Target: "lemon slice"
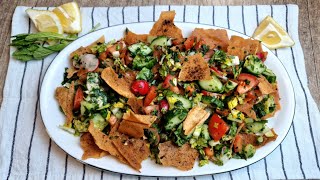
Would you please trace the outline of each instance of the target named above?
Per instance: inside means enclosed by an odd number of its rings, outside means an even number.
[[[255,31],[252,38],[262,41],[262,43],[266,45],[269,49],[274,49],[293,46],[295,43],[285,30],[270,16],[267,16],[260,24]]]
[[[59,18],[62,24],[64,32],[69,33],[78,33],[82,30],[81,25],[81,16],[79,7],[77,3],[75,2],[70,2],[57,7],[54,9],[53,10],[53,11]]]
[[[53,32],[61,34],[63,33],[63,29],[60,21],[57,15],[54,13],[50,11],[43,10],[27,9],[26,12],[29,16],[35,25],[39,32]]]

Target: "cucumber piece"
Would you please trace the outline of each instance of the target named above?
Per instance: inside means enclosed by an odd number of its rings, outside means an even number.
[[[220,100],[215,97],[207,96],[202,96],[201,101],[202,102],[209,105],[213,105],[217,107],[222,109],[224,107],[224,103]]]
[[[108,122],[103,118],[101,114],[97,113],[95,115],[94,113],[92,117],[91,118],[92,122],[94,123],[94,127],[100,129],[98,130],[103,130],[108,124]]]
[[[268,121],[256,121],[258,122],[247,123],[246,125],[247,129],[248,129],[254,133],[257,133],[263,131],[264,127],[265,129],[265,123]]]
[[[130,46],[128,48],[130,52],[136,54],[140,53],[141,55],[145,56],[151,53],[152,51],[152,49],[143,43],[141,42],[139,43],[137,43]]]
[[[272,83],[276,82],[276,75],[271,71],[273,70],[267,69],[261,74],[264,75],[269,82]]]
[[[150,46],[152,50],[153,49],[154,49],[155,46],[167,46],[168,44],[168,40],[166,36],[160,36],[156,38],[151,42]]]
[[[200,87],[205,90],[211,92],[215,92],[219,93],[223,92],[224,88],[224,87],[221,81],[214,75],[211,75],[212,79],[208,80],[200,80],[199,83]]]
[[[245,58],[244,68],[249,72],[255,75],[259,75],[265,71],[266,69],[266,67],[261,60],[257,57],[253,55],[250,55]]]
[[[171,130],[182,122],[186,117],[188,113],[189,112],[185,109],[172,109],[174,110],[170,110],[166,113],[165,118],[166,122],[164,127],[165,127],[166,130]]]
[[[234,89],[234,88],[239,84],[230,80],[228,80],[226,84],[224,86],[225,92],[228,92]]]
[[[173,94],[171,94],[167,96],[166,95],[167,100],[170,104],[170,106],[174,106],[174,104],[178,101],[179,101],[183,104],[181,105],[186,109],[190,109],[192,106],[192,104],[190,100],[180,95],[172,93]],[[170,107],[171,109],[174,107]]]
[[[81,105],[80,110],[81,115],[84,115],[87,109],[89,111],[96,108],[96,104],[87,102],[88,101],[81,101]]]
[[[256,148],[251,144],[247,144],[244,149],[243,151],[246,158],[247,159],[253,157],[256,151]]]

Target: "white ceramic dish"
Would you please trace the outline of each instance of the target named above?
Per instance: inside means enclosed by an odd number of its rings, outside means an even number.
[[[262,148],[258,149],[254,157],[247,160],[232,159],[223,166],[217,166],[212,163],[203,167],[199,167],[196,163],[193,169],[189,171],[181,171],[175,168],[158,165],[149,159],[144,161],[142,164],[141,174],[128,166],[119,162],[114,158],[110,156],[99,159],[90,159],[83,161],[81,158],[83,152],[79,143],[79,138],[72,135],[65,131],[61,130],[58,126],[63,124],[65,120],[65,116],[60,112],[58,104],[54,97],[55,88],[60,86],[63,79],[64,68],[69,66],[68,58],[70,53],[80,47],[88,45],[103,35],[104,35],[107,41],[114,39],[118,39],[122,38],[125,30],[127,28],[136,33],[148,33],[154,23],[152,22],[146,22],[144,23],[135,23],[115,26],[99,30],[81,37],[72,43],[59,53],[53,61],[47,71],[41,87],[40,102],[41,115],[45,126],[49,135],[54,142],[68,154],[81,162],[106,170],[116,172],[127,174],[151,176],[189,176],[211,174],[219,173],[233,170],[247,166],[260,160],[270,154],[284,139],[292,123],[294,113],[295,99],[292,85],[286,70],[280,60],[267,48],[263,47],[263,51],[268,51],[268,56],[266,64],[277,76],[282,108],[280,112],[276,113],[275,117],[270,119],[269,126],[274,128],[279,137],[275,141],[269,143]],[[177,26],[182,29],[184,37],[189,36],[194,28],[222,28],[207,25],[188,23],[176,23]],[[241,36],[248,39],[246,35],[227,29],[229,37],[233,35]]]

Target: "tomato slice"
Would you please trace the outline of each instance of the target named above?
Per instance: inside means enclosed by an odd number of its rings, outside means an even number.
[[[241,152],[243,147],[243,141],[241,135],[239,135],[239,134],[235,136],[235,139],[233,143],[233,148],[234,152]]]
[[[213,156],[214,154],[213,150],[209,147],[205,147],[204,150],[204,151],[207,157],[208,155],[209,158]]]
[[[210,67],[211,71],[212,69],[216,75],[222,77],[223,75],[223,73],[215,67],[214,66]]]
[[[243,94],[247,92],[253,88],[257,85],[258,85],[259,82],[257,78],[253,75],[245,73],[241,73],[238,77],[239,82],[240,81],[238,86],[237,89],[237,90],[239,94]]]
[[[195,42],[196,38],[197,37],[191,36],[184,42],[185,49],[188,50],[192,48]]]
[[[75,110],[79,110],[81,105],[81,101],[83,100],[84,96],[83,91],[81,87],[79,87],[76,92],[74,100],[74,105],[73,109]]]
[[[144,100],[144,106],[149,106],[152,101],[156,98],[157,94],[156,89],[157,91],[157,87],[155,86],[151,86],[150,90],[149,91]]]
[[[208,125],[208,128],[210,136],[215,140],[213,141],[219,141],[222,137],[229,129],[229,127],[226,122],[225,122],[216,114],[214,114],[211,118]]]

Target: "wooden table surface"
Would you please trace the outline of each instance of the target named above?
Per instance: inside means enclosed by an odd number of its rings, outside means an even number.
[[[304,52],[306,67],[308,78],[308,86],[319,108],[320,105],[320,56],[316,54],[320,51],[320,22],[319,18],[320,14],[320,5],[319,0],[77,0],[80,6],[132,6],[157,5],[159,4],[164,5],[172,4],[171,5],[223,5],[238,5],[283,4],[297,4],[300,10],[299,19],[299,32],[300,40]],[[15,7],[20,5],[29,6],[57,6],[72,0],[2,0],[0,3],[0,21],[2,25],[0,36],[0,52],[1,56],[0,63],[0,103],[2,102],[3,96],[3,87],[6,76],[9,59],[9,48],[11,29],[11,23],[12,17]]]

